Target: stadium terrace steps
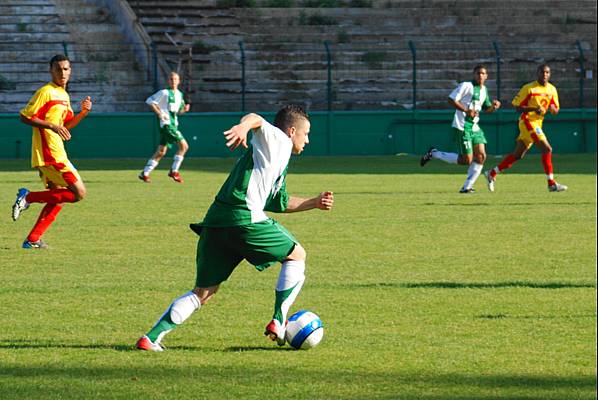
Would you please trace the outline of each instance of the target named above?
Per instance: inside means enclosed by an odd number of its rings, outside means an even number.
[[[146,111],[145,97],[153,92],[153,85],[148,82],[148,74],[140,68],[129,45],[108,11],[95,5],[91,1],[69,0],[8,0],[0,5],[0,75],[13,87],[9,90],[1,91],[0,112],[18,112],[27,102],[36,89],[50,80],[48,62],[54,54],[67,52],[73,66],[73,73],[68,86],[75,110],[79,108],[78,102],[88,94],[93,98],[95,111]]]
[[[236,110],[240,101],[228,100],[241,92],[239,39],[244,41],[246,69],[246,100],[248,109],[262,110],[285,99],[321,105],[326,103],[327,60],[323,40],[330,42],[332,62],[333,91],[339,100],[333,101],[335,108],[411,106],[412,58],[408,43],[412,39],[417,49],[418,106],[446,108],[446,97],[457,83],[470,78],[472,66],[483,61],[490,67],[489,87],[495,91],[496,54],[492,42],[498,41],[502,52],[501,75],[502,95],[514,95],[522,83],[533,80],[535,65],[545,61],[550,62],[554,72],[577,82],[575,69],[579,56],[574,42],[579,39],[595,64],[596,13],[587,13],[587,6],[596,9],[595,4],[585,0],[574,4],[559,0],[551,2],[551,8],[537,11],[530,22],[528,9],[520,1],[508,0],[499,4],[462,0],[456,8],[454,2],[410,0],[374,0],[370,8],[306,8],[300,0],[291,8],[218,8],[218,2],[142,0],[129,0],[130,5],[171,66],[184,59],[184,50],[198,41],[211,48],[198,55],[194,48],[192,60],[195,66],[192,79],[200,84],[193,96],[194,103],[220,102],[225,108],[233,104]],[[173,46],[165,32],[175,39],[179,47]],[[564,86],[560,91],[567,96],[572,92]]]
[[[219,6],[219,0],[127,0],[168,66],[174,69],[180,64],[183,79],[187,79],[188,48],[192,49],[192,100],[195,111],[238,111],[241,103],[241,57],[239,41],[244,42],[246,69],[246,109],[268,112],[287,101],[302,102],[318,109],[325,109],[327,104],[327,62],[324,41],[329,41],[332,59],[333,109],[399,109],[412,107],[412,56],[408,43],[412,40],[417,50],[417,106],[421,108],[446,108],[446,98],[457,83],[470,78],[472,66],[483,61],[490,69],[489,89],[496,94],[496,56],[492,41],[501,44],[501,98],[509,102],[521,85],[534,79],[536,65],[549,61],[564,107],[578,107],[579,54],[574,41],[580,40],[586,56],[586,68],[596,71],[596,2],[590,1],[552,0],[549,7],[536,10],[531,20],[529,6],[519,0],[507,0],[496,3],[471,0],[448,1],[444,0],[371,0],[372,8],[303,8],[304,0],[295,0],[295,8],[227,8]],[[76,67],[71,87],[78,95],[98,83],[97,94],[103,94],[100,109],[108,109],[111,101],[115,101],[113,111],[147,111],[142,101],[151,90],[146,83],[149,74],[135,65],[131,51],[118,34],[98,25],[114,26],[106,11],[91,4],[100,0],[21,0],[9,0],[0,7],[0,73],[12,81],[24,65],[5,67],[9,62],[32,60],[32,76],[46,81],[46,54],[60,51],[64,35],[74,38],[74,32],[86,32],[85,44],[69,39],[67,47]],[[30,51],[19,48],[20,40],[2,40],[3,33],[17,37],[10,31],[16,28],[21,38],[38,38],[27,46]],[[594,88],[585,94],[585,106],[596,106],[595,81],[588,80],[587,85]],[[137,85],[131,90],[138,101],[126,94],[114,95],[107,90],[127,91]],[[1,11],[19,9],[18,21]],[[33,28],[31,24],[43,25],[46,17],[47,28]],[[23,87],[31,89],[32,82],[23,82]]]

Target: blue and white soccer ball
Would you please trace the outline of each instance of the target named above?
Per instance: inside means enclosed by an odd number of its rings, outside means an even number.
[[[318,315],[312,312],[305,310],[301,310],[288,317],[288,323],[286,327],[285,337],[290,346],[296,349],[302,349],[304,350],[312,348],[319,344],[323,337],[324,330],[322,322]]]

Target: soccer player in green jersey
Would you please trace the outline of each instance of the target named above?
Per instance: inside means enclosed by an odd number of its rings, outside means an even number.
[[[473,185],[481,173],[486,159],[485,145],[487,142],[483,131],[478,124],[480,111],[492,112],[500,108],[501,104],[499,100],[490,100],[485,83],[488,77],[487,67],[480,64],[473,69],[474,80],[460,83],[449,96],[449,103],[456,109],[452,125],[455,141],[459,149],[459,154],[440,151],[432,147],[420,158],[420,165],[423,166],[433,158],[438,159],[450,164],[469,165],[467,177],[459,193],[474,193]]]
[[[275,291],[274,315],[265,328],[265,335],[280,345],[284,345],[287,314],[304,283],[306,252],[292,234],[274,220],[267,216],[266,211],[291,213],[313,209],[330,210],[334,203],[333,192],[325,191],[312,198],[301,198],[288,195],[286,189],[286,173],[291,154],[300,154],[309,140],[310,122],[307,114],[300,106],[290,105],[278,111],[273,126],[257,114],[246,114],[238,124],[225,131],[226,145],[232,150],[240,146],[248,148],[236,163],[201,223],[190,225],[200,236],[197,248],[196,266],[197,270],[195,288],[175,299],[156,323],[136,344],[137,349],[153,351],[163,351],[162,340],[163,336],[182,323],[205,304],[217,291],[221,283],[227,280],[237,266],[244,258],[260,272],[278,261],[282,264]],[[250,144],[246,144],[249,130],[253,132]]]
[[[159,119],[160,129],[160,140],[159,145],[156,151],[148,161],[142,172],[138,176],[141,180],[147,183],[151,183],[150,174],[157,166],[160,161],[166,154],[169,148],[176,143],[178,148],[175,154],[168,176],[178,183],[184,182],[179,172],[185,154],[189,148],[188,143],[178,129],[178,115],[182,114],[189,111],[190,105],[185,103],[183,93],[177,89],[180,84],[180,76],[175,72],[171,72],[169,79],[169,89],[164,89],[157,92],[148,98],[146,102]]]

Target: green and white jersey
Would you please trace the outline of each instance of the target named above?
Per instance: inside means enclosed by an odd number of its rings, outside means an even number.
[[[288,206],[288,195],[286,191],[286,176],[288,165],[292,151],[292,141],[284,132],[270,124],[266,120],[262,120],[262,126],[254,131],[248,148],[241,158],[239,158],[208,211],[201,225],[212,227],[225,227],[247,225],[264,221],[270,219],[264,211],[283,212]]]
[[[166,89],[162,89],[151,96],[145,101],[149,105],[154,104],[158,106],[161,111],[160,122],[160,126],[161,128],[165,126],[170,125],[174,128],[178,127],[178,119],[177,114],[185,105],[185,103],[182,92],[178,90]]]
[[[459,84],[448,97],[461,103],[469,109],[473,109],[479,113],[481,110],[491,106],[491,104],[486,86],[481,87],[475,82],[471,81],[467,81]],[[466,116],[465,112],[456,109],[453,120],[452,127],[462,131],[466,129],[466,122],[471,125],[471,130],[475,132],[481,128],[478,126],[479,116],[474,118]]]

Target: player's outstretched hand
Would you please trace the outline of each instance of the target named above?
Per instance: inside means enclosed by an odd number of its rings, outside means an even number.
[[[552,115],[554,115],[558,114],[559,110],[554,104],[552,104],[549,106],[549,110]]]
[[[231,151],[236,149],[240,145],[247,149],[247,135],[248,131],[240,124],[234,126],[230,129],[222,133],[227,141],[226,145]]]
[[[81,103],[81,110],[85,112],[90,112],[92,108],[92,102],[90,96],[87,96]]]
[[[333,192],[329,191],[327,191],[320,193],[320,194],[317,201],[317,208],[321,209],[322,210],[331,210],[333,206],[334,201],[334,197]]]

